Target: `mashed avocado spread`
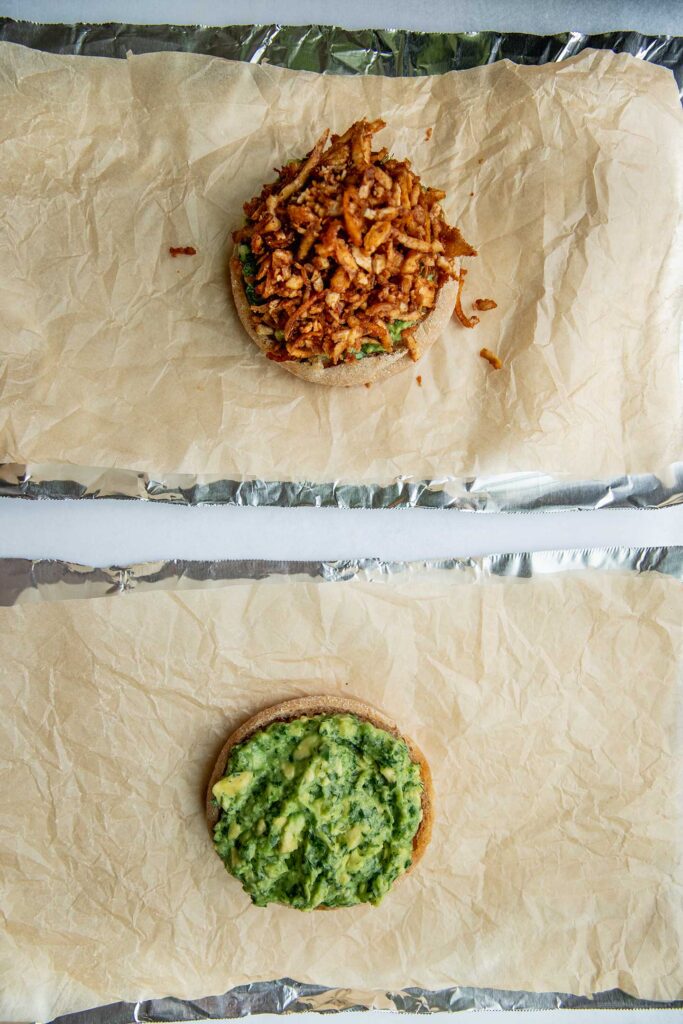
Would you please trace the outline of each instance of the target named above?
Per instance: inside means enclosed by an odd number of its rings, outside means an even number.
[[[256,906],[277,902],[306,911],[319,906],[346,907],[361,903],[379,903],[394,881],[411,865],[414,837],[420,825],[422,784],[419,765],[412,761],[406,742],[351,715],[323,715],[286,722],[276,722],[232,750],[224,777],[211,790],[222,812],[214,831],[214,844],[228,871],[238,878]]]

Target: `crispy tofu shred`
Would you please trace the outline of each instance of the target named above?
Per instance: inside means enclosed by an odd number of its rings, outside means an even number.
[[[300,360],[325,367],[404,350],[416,361],[420,353],[415,329],[434,307],[440,288],[450,279],[459,279],[457,257],[477,255],[456,228],[447,223],[441,205],[445,192],[424,186],[408,160],[396,160],[384,149],[372,150],[373,136],[385,126],[383,120],[359,120],[340,136],[324,133],[304,159],[291,161],[279,170],[278,177],[245,205],[246,225],[234,233],[255,331],[269,344],[267,355],[275,361]]]
[[[466,269],[462,268],[458,278],[458,285],[455,309],[455,314],[463,326],[467,328],[474,328],[480,322],[480,318],[475,315],[468,317],[464,311],[462,305],[462,293],[467,273]]]
[[[484,359],[496,370],[501,369],[503,364],[499,357],[487,348],[482,348],[479,353],[480,357]]]

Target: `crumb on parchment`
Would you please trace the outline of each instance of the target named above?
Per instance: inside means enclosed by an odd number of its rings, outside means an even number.
[[[197,250],[192,246],[187,246],[179,247],[169,246],[169,252],[172,257],[176,257],[180,255],[193,256],[197,254]]]
[[[481,298],[475,300],[473,304],[475,309],[479,311],[486,311],[491,310],[497,308],[497,304],[494,299],[486,298]]]
[[[416,378],[417,385],[421,387],[422,385],[422,377],[421,375],[417,375]]]
[[[497,370],[501,369],[503,364],[499,357],[492,352],[487,348],[482,348],[479,353],[480,357],[486,360],[493,368]]]

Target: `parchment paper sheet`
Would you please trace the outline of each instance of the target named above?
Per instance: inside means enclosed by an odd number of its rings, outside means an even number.
[[[587,478],[660,470],[682,455],[677,347],[681,275],[675,247],[682,203],[683,151],[680,104],[672,75],[626,55],[592,51],[560,64],[528,68],[507,63],[425,78],[323,76],[188,54],[158,53],[119,60],[49,55],[6,43],[0,51],[0,459],[13,462],[53,462],[165,472],[216,473],[231,479],[389,481],[403,474],[418,478],[534,470]],[[326,125],[340,131],[360,115],[383,116],[390,125],[381,138],[399,156],[409,155],[425,181],[448,190],[446,210],[480,251],[468,278],[468,298],[494,297],[499,305],[471,332],[454,323],[420,366],[377,387],[346,392],[309,386],[263,361],[238,325],[226,284],[229,231],[241,222],[241,205],[281,163],[307,149]],[[505,369],[495,373],[477,354],[484,344],[501,356]],[[168,246],[191,244],[199,250],[195,258],[169,258]]]
[[[90,1004],[154,995],[202,996],[245,982],[289,976],[301,981],[378,990],[415,985],[432,988],[456,984],[585,994],[617,987],[644,998],[674,999],[683,993],[680,799],[683,588],[671,579],[650,575],[638,578],[596,574],[466,585],[437,578],[372,584],[250,583],[215,592],[165,593],[20,606],[0,613],[2,810],[0,848],[3,926],[0,936],[0,1012],[4,1019],[43,1019]],[[281,908],[255,909],[214,854],[203,816],[202,792],[226,733],[256,709],[287,697],[322,692],[357,695],[387,710],[416,739],[431,761],[437,797],[434,839],[418,871],[398,885],[380,907],[306,915]]]

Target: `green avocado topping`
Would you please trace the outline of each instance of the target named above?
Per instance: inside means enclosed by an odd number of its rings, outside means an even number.
[[[358,360],[362,359],[370,355],[381,354],[385,352],[384,348],[380,343],[368,342],[362,345],[360,349],[354,353],[355,358]]]
[[[406,742],[351,715],[322,715],[284,723],[276,722],[232,750],[224,777],[212,788],[221,812],[214,833],[215,846],[228,871],[238,879],[258,907],[276,902],[307,911],[319,906],[346,907],[368,902],[377,905],[394,882],[411,865],[414,837],[420,824],[422,784],[419,765],[412,761]]]
[[[406,328],[415,326],[412,321],[394,320],[387,325],[388,332],[395,346],[401,344],[402,340],[402,333]],[[373,341],[364,343],[359,350],[355,354],[355,358],[359,360],[371,355],[382,354],[387,350],[378,342]]]
[[[246,243],[240,243],[238,247],[238,253],[242,268],[242,271],[245,284],[245,294],[250,305],[259,305],[263,304],[265,300],[256,292],[253,284],[258,268],[257,262],[251,250],[250,246]]]
[[[402,339],[402,333],[406,328],[416,326],[411,321],[395,320],[388,324],[388,332],[394,344],[400,343]]]

